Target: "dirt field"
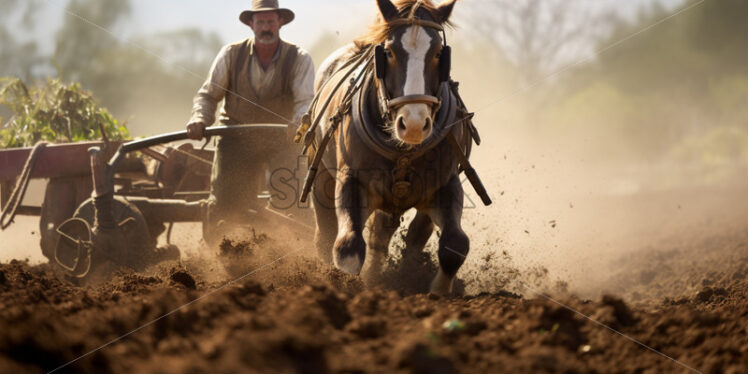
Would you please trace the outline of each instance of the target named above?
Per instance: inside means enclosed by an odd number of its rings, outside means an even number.
[[[106,282],[79,287],[59,278],[51,265],[31,265],[17,260],[0,265],[0,373],[47,372],[74,361],[57,372],[250,373],[282,372],[327,373],[412,372],[417,373],[485,372],[675,372],[748,373],[748,210],[739,190],[728,193],[709,193],[713,200],[694,200],[691,192],[669,197],[640,195],[618,203],[653,219],[673,214],[662,207],[680,201],[688,219],[652,225],[642,220],[636,228],[621,232],[616,245],[628,247],[625,252],[604,251],[604,260],[580,261],[577,267],[607,265],[584,277],[571,270],[566,278],[544,268],[520,265],[508,255],[470,254],[475,264],[461,274],[460,288],[474,294],[447,298],[421,293],[428,280],[411,267],[402,272],[394,262],[379,287],[365,287],[357,277],[348,276],[315,261],[301,238],[281,242],[261,234],[247,240],[224,243],[217,256],[195,253],[180,262],[161,264],[141,275],[123,270]],[[598,236],[589,242],[609,240]],[[600,211],[590,208],[590,218]],[[611,222],[613,227],[625,213]]]

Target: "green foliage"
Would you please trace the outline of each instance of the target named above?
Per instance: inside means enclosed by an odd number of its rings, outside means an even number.
[[[51,59],[55,63],[60,76],[66,81],[80,82],[81,86],[96,93],[97,99],[115,115],[132,119],[129,128],[133,134],[149,134],[183,127],[190,113],[192,99],[204,80],[214,58],[222,45],[222,39],[214,32],[204,32],[197,28],[187,28],[151,34],[138,34],[137,29],[129,38],[122,38],[121,31],[133,28],[130,17],[134,9],[132,0],[75,0],[68,3],[65,10],[112,32],[104,32],[77,17],[65,16],[56,34],[55,52]]]
[[[172,30],[156,33],[141,33],[131,18],[136,4],[131,0],[72,0],[63,2],[65,11],[59,11],[58,27],[54,30],[53,53],[38,48],[34,42],[38,33],[21,21],[26,18],[37,21],[39,30],[44,25],[38,20],[50,18],[43,11],[42,0],[0,0],[0,50],[0,76],[10,76],[22,78],[26,82],[41,80],[51,74],[67,82],[79,82],[81,87],[95,93],[97,100],[115,117],[131,119],[127,128],[134,134],[150,134],[182,128],[189,117],[192,99],[203,82],[212,62],[224,42],[217,33],[204,31],[196,27]],[[0,116],[9,118],[0,106]]]
[[[43,86],[29,88],[22,80],[14,78],[0,78],[0,105],[8,108],[13,114],[5,124],[0,117],[0,148],[31,146],[39,141],[60,142],[71,142],[102,139],[101,127],[109,140],[120,140],[130,138],[124,123],[120,124],[106,109],[100,107],[90,93],[82,89],[78,83],[66,85],[58,79],[48,79]]]

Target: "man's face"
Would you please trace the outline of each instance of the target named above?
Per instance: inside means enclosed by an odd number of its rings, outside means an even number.
[[[279,39],[279,31],[282,21],[277,12],[271,11],[269,12],[262,12],[254,14],[250,23],[250,26],[255,35],[255,41],[260,44],[275,44]]]

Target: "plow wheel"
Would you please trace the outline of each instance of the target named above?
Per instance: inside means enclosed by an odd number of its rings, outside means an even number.
[[[110,229],[95,227],[96,212],[92,199],[86,200],[76,211],[72,218],[60,225],[57,231],[60,235],[55,251],[56,262],[70,275],[77,278],[85,278],[89,272],[87,268],[98,273],[105,273],[123,266],[140,271],[149,265],[165,259],[179,258],[178,249],[159,250],[156,248],[157,238],[150,232],[147,220],[136,206],[122,197],[115,196],[112,201],[112,215],[117,227]]]
[[[78,218],[70,218],[58,226],[56,232],[58,235],[57,243],[52,258],[67,274],[75,278],[84,278],[89,274],[92,264],[92,232],[89,224],[85,220]]]
[[[44,201],[42,207],[39,226],[40,230],[41,238],[40,242],[43,255],[54,262],[55,247],[59,239],[59,235],[57,229],[64,221],[73,216],[78,206],[89,198],[93,189],[90,176],[86,177],[51,178],[47,184]]]

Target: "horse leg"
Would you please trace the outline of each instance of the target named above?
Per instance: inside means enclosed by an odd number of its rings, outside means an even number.
[[[417,256],[423,249],[431,236],[433,232],[434,225],[430,217],[425,213],[421,211],[418,211],[413,219],[410,223],[405,238],[405,249],[403,255],[405,257]]]
[[[332,249],[337,233],[337,223],[335,211],[335,180],[328,170],[321,170],[314,182],[313,189],[313,200],[316,223],[314,242],[319,258],[327,264],[333,264]]]
[[[469,250],[469,239],[461,227],[461,220],[463,205],[463,192],[457,174],[443,187],[437,193],[431,207],[430,212],[431,219],[439,226],[442,232],[439,242],[438,256],[440,268],[431,284],[431,291],[440,294],[447,294],[451,292],[455,275],[465,260]]]
[[[333,248],[333,255],[336,267],[348,273],[358,275],[362,269],[366,253],[366,244],[363,237],[363,229],[370,212],[366,205],[361,188],[355,177],[348,173],[339,172],[335,190],[336,211],[338,232]]]
[[[369,256],[368,261],[368,266],[364,274],[367,282],[374,282],[381,273],[388,254],[389,244],[393,235],[399,226],[399,216],[395,216],[377,209],[369,220],[369,240],[367,241],[368,247],[367,252]]]

